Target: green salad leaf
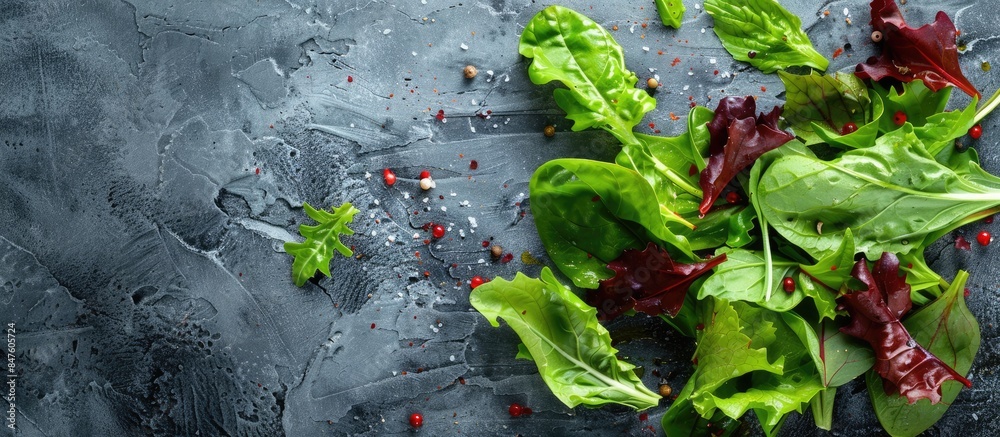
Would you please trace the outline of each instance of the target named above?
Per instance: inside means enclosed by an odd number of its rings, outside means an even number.
[[[777,160],[761,175],[759,191],[761,211],[771,225],[784,237],[816,258],[820,258],[838,248],[848,227],[853,231],[856,249],[873,259],[885,252],[906,254],[923,248],[931,242],[927,237],[932,233],[954,229],[968,216],[1000,205],[1000,190],[967,180],[929,155],[909,124],[900,129],[890,132],[879,138],[872,147],[849,151],[834,160],[828,161],[802,156],[788,156]]]
[[[951,286],[941,297],[910,315],[903,324],[916,342],[923,346],[936,357],[962,375],[968,374],[981,342],[979,325],[965,304],[964,291],[968,276],[967,272],[959,271]],[[942,417],[963,386],[958,381],[948,381],[943,385],[941,402],[932,405],[928,399],[921,399],[911,405],[905,397],[896,394],[887,395],[877,374],[873,371],[867,374],[866,380],[876,415],[883,426],[892,436],[915,436],[930,427]]]
[[[528,72],[533,83],[541,85],[557,80],[567,87],[556,89],[554,95],[556,103],[567,112],[567,118],[574,121],[573,130],[577,131],[593,127],[603,128],[613,134],[623,145],[637,144],[631,128],[640,123],[645,114],[655,108],[656,101],[644,91],[636,88],[637,76],[625,68],[622,49],[605,29],[585,16],[565,7],[549,6],[540,12],[527,24],[520,39],[519,53],[532,59]]]
[[[677,29],[681,26],[684,13],[686,9],[681,0],[654,0],[661,20],[664,25]]]
[[[587,305],[568,288],[559,283],[547,266],[537,280],[518,273],[512,282],[498,278],[477,287],[471,293],[470,302],[474,308],[485,316],[492,326],[499,327],[499,316],[517,333],[523,344],[519,357],[530,358],[534,361],[542,378],[556,397],[570,408],[578,405],[597,406],[610,403],[625,405],[640,410],[656,406],[661,398],[646,388],[634,372],[634,366],[617,358],[608,331],[598,323],[595,309]]]
[[[848,123],[853,123],[857,126],[865,125],[870,119],[869,109],[871,104],[867,89],[862,84],[859,88],[854,82],[859,81],[853,74],[824,75],[814,71],[807,75],[798,75],[778,70],[778,75],[785,86],[786,94],[786,101],[782,114],[786,122],[790,124],[796,135],[809,145],[825,142],[813,126],[813,122],[833,132],[840,133]]]
[[[814,49],[808,37],[802,29],[800,19],[786,10],[774,0],[707,0],[704,4],[705,9],[714,19],[714,30],[728,52],[737,60],[749,63],[765,73],[770,73],[793,66],[805,66],[824,71],[830,62]]]
[[[284,242],[284,250],[294,257],[292,268],[292,274],[295,284],[300,287],[319,271],[327,276],[331,276],[330,265],[335,251],[346,257],[353,255],[352,250],[340,241],[340,235],[353,235],[354,231],[347,226],[360,211],[350,203],[345,203],[341,206],[332,208],[332,213],[322,210],[317,210],[307,203],[303,203],[303,207],[307,215],[319,224],[313,226],[301,224],[299,228],[299,234],[306,238],[304,242]]]
[[[542,241],[550,257],[562,272],[572,280],[577,287],[597,289],[599,280],[610,278],[613,274],[606,266],[611,261],[619,257],[624,249],[643,249],[648,241],[655,241],[660,246],[680,253],[692,260],[696,259],[686,238],[674,233],[666,225],[671,222],[685,223],[682,219],[655,201],[657,195],[646,179],[636,172],[615,164],[581,159],[557,159],[545,163],[536,170],[530,182],[531,208]]]

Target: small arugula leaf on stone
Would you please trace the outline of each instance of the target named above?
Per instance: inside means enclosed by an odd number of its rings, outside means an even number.
[[[633,365],[618,359],[608,331],[598,322],[595,309],[587,305],[568,288],[558,282],[551,271],[546,266],[537,280],[518,273],[512,282],[498,278],[474,288],[469,299],[473,307],[487,318],[492,327],[499,327],[498,317],[503,318],[522,340],[517,357],[534,360],[543,380],[555,396],[567,406],[574,407],[578,405],[597,406],[612,403],[628,406],[640,410],[656,406],[661,397],[646,388],[636,374]]]
[[[955,380],[970,388],[972,383],[922,346],[914,339],[899,319],[909,311],[912,304],[910,298],[910,288],[899,274],[899,263],[897,257],[885,252],[876,264],[874,271],[870,271],[866,260],[862,259],[855,264],[852,275],[865,286],[865,290],[852,291],[841,296],[851,317],[849,325],[840,329],[846,334],[865,340],[875,352],[876,361],[874,369],[882,378],[885,392],[905,396],[911,404],[919,399],[928,399],[933,404],[941,401],[941,387],[946,380]]]
[[[686,9],[681,0],[654,0],[663,25],[679,29],[682,23],[683,15]]]
[[[747,62],[766,73],[794,66],[804,66],[822,70],[827,68],[829,61],[815,50],[807,35],[802,31],[800,19],[785,9],[774,0],[709,0],[704,3],[706,12],[713,17],[715,32],[728,52],[737,60]]]
[[[330,266],[335,251],[346,257],[353,255],[352,250],[340,241],[340,235],[353,235],[354,231],[347,226],[359,211],[350,203],[345,203],[338,207],[332,208],[332,213],[322,210],[317,210],[307,203],[303,203],[303,207],[307,215],[319,224],[313,226],[302,224],[299,228],[299,233],[307,239],[303,242],[284,242],[284,250],[295,258],[292,267],[292,273],[295,284],[300,287],[318,271],[331,277]]]
[[[882,46],[881,56],[869,58],[865,63],[856,65],[856,74],[863,79],[880,80],[890,78],[905,82],[909,82],[919,79],[932,90],[936,91],[949,86],[954,86],[974,97],[980,97],[980,92],[964,77],[959,64],[956,40],[957,34],[954,24],[945,12],[939,10],[933,22],[914,29],[907,24],[894,0],[874,0],[870,3],[871,9],[871,23],[873,30],[873,40],[880,39]]]
[[[675,262],[666,251],[650,242],[644,250],[629,249],[624,251],[621,256],[608,264],[608,268],[615,272],[614,277],[601,281],[598,290],[588,290],[587,302],[595,307],[601,320],[609,320],[632,309],[654,316],[662,314],[677,315],[681,308],[690,286],[698,277],[711,271],[711,269],[726,260],[725,254],[701,262],[685,264]]]
[[[769,114],[756,114],[756,103],[754,97],[734,97],[730,96],[721,100],[708,127],[711,134],[708,163],[700,175],[700,184],[704,195],[698,210],[705,215],[726,186],[740,171],[753,163],[758,157],[794,139],[793,135],[777,128],[777,121],[782,111],[776,105]]]
[[[622,49],[605,29],[589,18],[570,9],[559,6],[551,6],[536,14],[525,28],[520,39],[519,52],[524,56],[532,59],[528,72],[532,82],[539,85],[557,81],[568,87],[556,89],[554,95],[556,102],[574,122],[572,129],[576,131],[594,127],[608,130],[623,144],[637,144],[632,128],[640,123],[645,114],[655,108],[656,100],[643,90],[636,88],[637,76],[626,68]]]

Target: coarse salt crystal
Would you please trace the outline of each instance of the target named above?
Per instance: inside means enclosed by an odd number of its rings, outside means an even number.
[[[848,16],[850,12],[848,8],[845,7],[843,10],[843,14],[846,16]]]
[[[650,50],[648,46],[643,46],[642,49],[647,52]]]
[[[392,30],[390,29],[386,29],[382,31],[383,35],[387,35],[391,33]]]
[[[468,220],[470,224],[470,227],[475,228],[479,227],[476,219],[477,218],[469,216],[471,217],[468,217]]]
[[[460,46],[461,49],[464,50],[468,50],[469,46],[464,43],[463,42]]]
[[[715,58],[710,58],[709,61],[710,64],[715,64],[717,63],[717,59]]]

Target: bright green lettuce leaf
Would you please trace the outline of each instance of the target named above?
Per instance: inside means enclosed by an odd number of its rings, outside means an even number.
[[[705,418],[717,409],[732,418],[739,418],[748,410],[753,409],[766,433],[770,435],[776,433],[785,415],[794,411],[801,411],[814,395],[822,390],[817,371],[807,350],[783,320],[781,314],[740,302],[728,303],[724,300],[712,299],[704,302],[703,319],[704,328],[696,351],[697,367],[693,377],[695,387],[691,396],[694,408]]]
[[[656,406],[661,398],[646,388],[635,374],[633,365],[617,359],[608,331],[598,323],[595,309],[586,304],[568,288],[558,282],[551,271],[547,267],[542,269],[540,279],[529,278],[519,272],[511,282],[498,278],[477,287],[470,295],[470,302],[474,308],[485,316],[492,326],[499,327],[498,317],[502,317],[520,338],[523,344],[519,357],[533,359],[542,378],[554,395],[567,406],[574,407],[578,405],[597,406],[611,403],[624,405],[640,410]]]
[[[605,29],[585,16],[565,7],[551,6],[538,13],[525,27],[520,40],[519,53],[532,59],[528,72],[533,83],[541,85],[554,81],[562,82],[567,88],[557,89],[554,94],[557,104],[567,112],[567,118],[574,121],[573,130],[577,131],[593,127],[607,129],[624,144],[637,144],[631,129],[639,123],[645,114],[655,108],[656,101],[643,90],[634,87],[638,79],[634,73],[626,69],[622,49]]]
[[[714,30],[729,53],[737,60],[747,62],[766,73],[793,66],[809,66],[823,71],[827,68],[829,61],[814,49],[806,34],[802,31],[800,19],[785,9],[774,0],[744,0],[737,2],[726,0],[707,0],[704,4],[705,10],[714,18]]]
[[[879,120],[879,131],[888,132],[898,129],[900,125],[896,123],[895,116],[898,111],[906,115],[906,121],[915,126],[923,126],[930,117],[943,112],[949,99],[952,87],[948,87],[936,92],[932,91],[925,86],[921,80],[900,84],[901,90],[893,87],[884,88],[877,83],[873,83],[871,90],[881,97],[884,107],[883,115]]]
[[[960,270],[948,290],[938,299],[909,316],[903,323],[913,339],[946,364],[962,375],[968,374],[981,342],[979,325],[965,304],[964,290],[968,277],[966,272]],[[873,406],[880,422],[889,434],[896,436],[915,436],[930,427],[942,417],[950,404],[954,401],[963,386],[956,381],[944,381],[941,402],[931,405],[928,399],[921,399],[910,405],[906,398],[896,394],[886,395],[881,380],[874,372],[869,372],[866,379]]]
[[[870,119],[869,108],[871,103],[866,88],[848,85],[845,81],[858,80],[853,74],[846,75],[838,73],[837,76],[818,73],[814,71],[807,75],[800,75],[779,71],[778,75],[785,86],[786,100],[782,113],[783,118],[788,122],[798,137],[802,138],[806,145],[816,144],[824,141],[813,128],[814,123],[839,134],[847,123],[854,123],[858,126],[864,126]]]
[[[900,270],[906,274],[906,282],[911,288],[911,297],[914,307],[920,307],[939,297],[950,285],[938,274],[929,267],[922,252],[914,252],[899,257],[900,263]]]
[[[300,287],[319,271],[327,276],[331,276],[330,265],[335,251],[346,257],[353,255],[352,250],[340,241],[340,235],[353,235],[354,231],[347,227],[359,210],[350,203],[345,203],[341,206],[332,208],[332,213],[322,210],[317,210],[307,203],[303,203],[303,207],[307,215],[319,224],[313,226],[301,224],[299,228],[299,234],[306,238],[304,242],[284,242],[284,250],[294,257],[292,268],[292,274],[295,284]]]
[[[718,299],[712,298],[701,303],[703,329],[700,333],[698,345],[695,353],[696,369],[692,377],[694,384],[691,398],[697,411],[704,417],[711,414],[720,395],[715,392],[732,379],[758,371],[782,374],[784,367],[784,358],[769,359],[767,347],[776,340],[774,325],[767,321],[753,323],[763,310],[738,302],[731,303]],[[730,417],[739,418],[742,413]],[[747,323],[742,322],[745,316]]]
[[[731,227],[747,225],[746,223],[738,222],[734,224],[734,220],[738,218],[748,208],[729,204],[716,207],[703,217],[700,216],[695,204],[696,209],[681,214],[681,218],[695,225],[694,229],[682,227],[680,223],[668,223],[668,227],[677,235],[685,237],[688,241],[692,250],[698,251],[715,249],[725,244],[730,237],[732,232],[740,232]],[[742,232],[748,235],[749,228]]]
[[[612,277],[612,271],[606,267],[609,262],[619,257],[624,249],[643,249],[650,240],[669,250],[694,260],[699,258],[694,255],[686,238],[672,232],[665,224],[671,222],[684,223],[682,219],[657,202],[657,195],[649,183],[637,172],[615,164],[581,159],[557,159],[546,162],[535,171],[530,182],[531,208],[539,235],[549,256],[559,269],[579,287],[596,289],[600,280]]]
[[[933,233],[954,229],[968,216],[1000,205],[1000,190],[981,185],[967,180],[929,155],[907,124],[903,127],[880,137],[872,147],[850,151],[829,162],[804,156],[786,156],[773,162],[760,178],[758,203],[765,218],[783,237],[818,259],[840,247],[846,228],[853,230],[856,249],[874,260],[884,252],[905,254],[922,249],[932,242],[927,236]]]
[[[664,25],[679,29],[682,23],[683,15],[686,9],[681,0],[654,0],[661,20]]]
[[[974,97],[969,105],[963,110],[936,113],[927,117],[924,124],[914,128],[914,133],[924,144],[929,154],[936,156],[945,149],[954,147],[955,140],[966,135],[971,127],[975,124],[974,120],[978,98]]]
[[[684,155],[690,148],[689,136],[685,134],[677,137],[662,137],[638,135],[639,144],[624,146],[616,157],[616,162],[623,167],[635,170],[649,182],[668,208],[680,212],[696,210],[702,194],[696,178],[690,175],[689,168],[695,163]]]

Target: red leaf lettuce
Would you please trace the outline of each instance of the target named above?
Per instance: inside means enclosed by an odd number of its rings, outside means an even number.
[[[875,351],[876,362],[874,368],[882,378],[886,394],[897,393],[906,397],[910,404],[922,398],[929,399],[932,404],[941,401],[941,384],[947,380],[955,380],[971,388],[972,383],[917,343],[902,324],[899,318],[911,309],[910,286],[905,283],[905,276],[899,276],[899,262],[895,255],[884,252],[871,273],[865,259],[859,260],[852,269],[852,276],[867,286],[867,290],[856,291],[845,294],[842,298],[851,317],[850,325],[840,328],[842,332],[868,342]]]
[[[650,242],[645,250],[629,249],[624,250],[621,256],[608,264],[608,268],[615,272],[615,276],[600,282],[598,290],[588,290],[587,303],[597,308],[599,320],[609,320],[631,309],[654,316],[667,313],[674,317],[679,312],[691,283],[701,275],[706,273],[726,259],[724,254],[699,263],[683,264],[674,262],[666,251]]]
[[[956,86],[971,96],[979,97],[981,95],[962,73],[959,65],[956,41],[957,33],[954,24],[945,12],[939,10],[934,22],[917,28],[908,26],[894,0],[874,0],[870,2],[871,10],[871,23],[873,30],[882,33],[882,54],[878,57],[873,57],[856,67],[856,75],[863,79],[881,80],[885,78],[893,78],[906,83],[920,78],[929,89],[936,91],[950,85]]]
[[[739,171],[753,163],[761,155],[782,145],[795,138],[792,134],[778,129],[777,121],[782,109],[776,106],[770,113],[756,115],[756,103],[753,97],[726,97],[720,101],[713,119],[707,124],[710,132],[709,159],[700,176],[700,183],[703,193],[703,198],[698,211],[703,215],[708,212],[725,187]]]

